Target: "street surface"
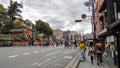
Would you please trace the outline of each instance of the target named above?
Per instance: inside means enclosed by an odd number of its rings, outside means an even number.
[[[79,51],[78,49],[74,49],[73,47],[73,49],[69,48],[68,50],[68,48],[58,47],[1,47],[0,50],[0,68],[64,68],[64,67]]]
[[[86,61],[84,62],[81,61],[78,68],[89,68],[87,67],[92,68],[111,68],[110,65],[108,65],[106,61],[105,62],[103,58],[103,62],[101,66],[100,64],[98,67],[97,62],[95,59],[94,62],[95,63],[91,64],[90,57],[89,55],[88,57],[88,49],[86,52]]]

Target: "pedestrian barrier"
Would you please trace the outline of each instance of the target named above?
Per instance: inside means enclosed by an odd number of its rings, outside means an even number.
[[[15,46],[27,46],[28,44],[28,42],[12,42],[12,45]]]

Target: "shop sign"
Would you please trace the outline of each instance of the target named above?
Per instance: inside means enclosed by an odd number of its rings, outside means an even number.
[[[107,37],[107,42],[114,42],[114,36],[109,36],[111,37]]]

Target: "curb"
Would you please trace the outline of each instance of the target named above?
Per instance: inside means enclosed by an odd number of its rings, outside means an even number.
[[[80,53],[79,53],[67,64],[66,64],[64,68],[77,68],[79,64],[80,60]]]

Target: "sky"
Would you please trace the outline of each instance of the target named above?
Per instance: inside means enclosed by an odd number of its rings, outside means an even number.
[[[83,31],[84,29],[84,33],[91,33],[92,31],[91,25],[91,21],[86,19],[89,19],[87,18],[81,22],[75,22],[75,20],[83,19],[81,17],[82,14],[91,15],[91,12],[89,12],[88,7],[84,6],[84,3],[89,0],[14,0],[12,1],[17,1],[21,3],[22,1],[23,7],[21,10],[22,10],[22,14],[21,14],[23,18],[24,19],[28,19],[34,23],[35,25],[35,21],[37,21],[39,19],[44,20],[42,21],[48,22],[53,29],[61,29],[63,31],[69,30],[74,31]],[[9,5],[9,0],[0,0],[0,4],[1,3],[7,8]]]

